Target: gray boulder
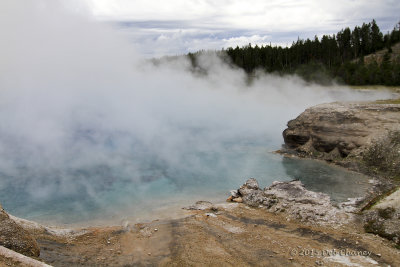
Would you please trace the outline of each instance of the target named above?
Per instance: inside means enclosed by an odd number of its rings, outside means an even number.
[[[253,190],[258,190],[260,189],[257,181],[255,178],[250,178],[237,190],[239,192],[240,196],[246,196],[246,195],[251,193],[255,191]]]
[[[273,182],[272,185],[261,190],[256,179],[251,178],[238,189],[239,197],[236,198],[231,194],[227,201],[235,201],[239,199],[248,206],[264,208],[271,212],[279,213],[284,212],[288,219],[295,219],[309,223],[328,224],[334,224],[339,225],[347,222],[352,219],[352,215],[341,209],[336,208],[331,203],[330,198],[327,194],[307,190],[300,181],[281,182],[277,181]]]

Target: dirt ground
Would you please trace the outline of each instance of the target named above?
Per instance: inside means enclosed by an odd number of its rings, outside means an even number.
[[[339,227],[313,226],[301,224],[295,221],[288,221],[283,214],[273,214],[261,209],[250,208],[242,204],[228,204],[215,211],[191,211],[187,217],[173,220],[161,221],[154,221],[150,223],[123,226],[96,228],[89,228],[86,233],[78,236],[57,237],[49,233],[37,233],[36,237],[41,249],[40,260],[54,266],[244,266],[400,266],[400,250],[396,249],[389,241],[374,235],[364,233],[361,227],[356,223]]]

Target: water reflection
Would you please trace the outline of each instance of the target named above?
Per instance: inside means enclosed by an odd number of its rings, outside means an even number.
[[[326,193],[330,195],[332,200],[338,202],[347,200],[348,197],[354,196],[362,196],[368,188],[368,181],[367,177],[351,171],[347,171],[342,168],[318,161],[307,159],[299,159],[284,157],[282,160],[282,164],[288,176],[294,179],[299,179],[309,190]]]

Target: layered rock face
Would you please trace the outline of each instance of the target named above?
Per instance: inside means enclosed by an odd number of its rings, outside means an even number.
[[[14,221],[10,217],[4,210],[0,204],[0,245],[30,257],[38,257],[40,254],[40,249],[35,239],[25,230]]]
[[[374,140],[378,139],[389,131],[400,129],[400,104],[394,104],[349,103],[330,103],[315,106],[307,109],[295,119],[288,122],[288,127],[283,133],[285,144],[288,149],[310,156],[328,159],[337,157],[342,158],[352,155],[357,156]]]

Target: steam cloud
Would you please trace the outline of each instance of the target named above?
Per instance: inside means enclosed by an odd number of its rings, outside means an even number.
[[[109,25],[98,23],[65,8],[65,2],[50,1],[1,1],[0,29],[2,42],[0,55],[0,192],[21,186],[32,199],[45,199],[52,195],[86,194],[95,200],[102,188],[121,180],[134,182],[150,180],[170,175],[167,171],[175,169],[205,170],[196,155],[211,152],[223,157],[223,149],[246,141],[265,139],[269,150],[278,149],[282,141],[281,134],[287,121],[293,118],[310,105],[338,100],[366,99],[370,96],[341,88],[328,89],[320,86],[307,84],[297,77],[280,77],[272,75],[261,75],[248,86],[244,72],[228,66],[212,55],[205,55],[200,60],[200,65],[209,71],[206,76],[200,76],[189,71],[189,62],[183,59],[155,66],[144,60],[132,49],[133,45],[127,41]],[[159,174],[149,173],[153,168],[162,170]],[[384,93],[377,98],[388,97]]]

